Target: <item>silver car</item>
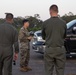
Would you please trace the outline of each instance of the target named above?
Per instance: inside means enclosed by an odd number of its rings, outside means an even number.
[[[33,43],[32,47],[34,51],[40,53],[44,53],[45,49],[45,40],[42,39],[42,37],[41,30],[37,31],[34,33],[34,35]]]
[[[64,43],[66,50],[66,56],[71,56],[69,57],[74,56],[76,57],[76,19],[74,20],[73,20],[68,23],[67,24],[67,35],[65,39]],[[32,46],[35,52],[42,53],[44,53],[46,45],[45,47],[45,40],[42,39],[41,29],[40,31],[39,31],[37,31],[34,33],[33,46]]]

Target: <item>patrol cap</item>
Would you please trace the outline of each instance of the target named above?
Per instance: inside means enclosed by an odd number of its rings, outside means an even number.
[[[13,19],[13,17],[14,17],[12,13],[5,13],[6,15],[6,19]]]

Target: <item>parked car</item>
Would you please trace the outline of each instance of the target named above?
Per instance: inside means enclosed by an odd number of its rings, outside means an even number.
[[[34,51],[40,53],[44,53],[45,47],[45,40],[42,39],[42,37],[41,30],[37,31],[34,33],[34,35],[33,43],[32,47]]]
[[[68,23],[67,24],[67,36],[65,40],[65,42],[66,54],[70,56],[76,56],[76,19],[74,20],[73,20]],[[42,53],[44,53],[46,45],[45,47],[45,40],[42,39],[41,30],[37,31],[34,33],[34,35],[33,46],[32,46],[35,52]]]

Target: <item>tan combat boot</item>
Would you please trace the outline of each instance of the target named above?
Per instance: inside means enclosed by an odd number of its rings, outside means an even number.
[[[25,72],[29,71],[28,70],[27,68],[23,67],[22,68],[21,66],[20,71]]]
[[[25,67],[25,69],[27,69],[29,71],[33,70],[29,67]]]

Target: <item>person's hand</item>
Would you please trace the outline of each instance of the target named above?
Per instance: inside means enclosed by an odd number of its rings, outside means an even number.
[[[14,56],[14,60],[17,60],[18,58],[18,53],[15,53]]]
[[[34,37],[30,36],[29,35],[28,40],[30,40]]]

